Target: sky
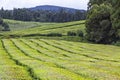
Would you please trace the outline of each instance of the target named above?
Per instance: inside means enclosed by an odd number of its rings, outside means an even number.
[[[4,7],[2,8],[6,9],[21,8],[27,8],[43,5],[53,5],[65,7],[73,8],[78,9],[82,9],[87,10],[87,5],[89,0],[0,0],[0,7]]]

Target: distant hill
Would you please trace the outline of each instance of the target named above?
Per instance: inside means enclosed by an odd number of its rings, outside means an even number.
[[[86,12],[88,11],[82,10],[71,8],[63,7],[48,5],[44,5],[42,6],[38,6],[30,8],[15,8],[12,10],[0,10],[0,14],[2,18],[7,19],[19,20],[24,21],[29,21],[44,22],[69,22],[74,21],[85,20],[86,18]]]
[[[87,12],[85,10],[81,10],[72,8],[63,7],[50,5],[41,5],[43,6],[38,6],[30,8],[28,9],[33,10],[45,10],[54,11],[58,11],[62,9],[64,9],[65,11],[72,12],[76,12],[74,11],[78,10],[82,12]]]

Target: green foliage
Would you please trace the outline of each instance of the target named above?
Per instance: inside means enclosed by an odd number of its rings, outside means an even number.
[[[77,35],[76,32],[70,31],[68,31],[67,34],[69,36],[76,36]]]
[[[117,43],[113,43],[113,45],[118,46],[120,47],[120,41],[115,42]]]
[[[3,24],[3,20],[4,19],[0,18],[0,25]]]
[[[77,36],[82,37],[84,37],[84,34],[82,30],[77,30]]]
[[[113,0],[89,0],[88,6],[88,10],[89,10],[94,6],[92,5],[96,5],[94,4],[100,5],[104,3],[107,4],[111,4]]]
[[[74,21],[85,20],[86,18],[86,11],[77,11],[77,10],[73,12],[65,10],[66,9],[61,9],[57,11],[42,10],[32,10],[24,8],[20,9],[21,8],[16,9],[18,8],[14,8],[13,10],[4,10],[3,7],[0,11],[0,17],[4,18],[5,19],[22,20],[20,21],[30,21],[45,22],[65,22]]]
[[[4,22],[2,18],[0,18],[0,31],[10,31],[10,29],[8,23]]]
[[[45,34],[41,34],[37,33],[39,34],[31,34],[23,35],[22,37],[26,37],[39,36],[52,37],[62,37],[62,34],[60,33],[51,33]],[[12,35],[9,36],[14,37],[16,36],[14,35],[10,36]],[[17,36],[20,38],[21,36]]]
[[[119,39],[120,41],[120,34],[119,36],[120,30],[119,32],[120,28],[120,0],[113,0],[112,3],[113,6],[111,18],[112,20],[112,25],[115,30],[116,28],[116,35]]]
[[[90,0],[88,6],[88,12],[86,24],[86,28],[87,34],[86,36],[88,40],[98,43],[110,43],[115,42],[120,39],[120,0]]]
[[[91,2],[91,6],[88,12],[88,14],[86,24],[86,28],[87,36],[86,34],[87,39],[93,42],[100,43],[108,44],[109,43],[115,42],[117,39],[116,34],[116,30],[117,29],[113,28],[112,24],[111,19],[112,6],[110,3],[106,3],[110,1],[105,0],[103,1],[99,0],[95,2],[93,0],[93,5]],[[100,1],[100,4],[97,3]]]
[[[9,25],[8,24],[4,22],[2,25],[4,27],[3,31],[10,31]]]
[[[83,31],[79,30],[75,31],[69,31],[67,32],[67,36],[74,36],[83,37],[84,35]]]

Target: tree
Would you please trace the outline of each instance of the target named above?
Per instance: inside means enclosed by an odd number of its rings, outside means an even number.
[[[115,32],[117,31],[112,27],[111,18],[111,13],[110,15],[111,11],[111,6],[107,4],[103,3],[104,4],[96,4],[92,5],[92,6],[88,12],[88,14],[86,22],[86,28],[87,36],[86,34],[87,39],[93,42],[100,43],[102,43],[106,44],[114,42],[116,39]]]
[[[0,20],[0,25],[3,24],[3,21],[1,17]]]
[[[2,18],[0,18],[0,31],[4,30],[3,29],[3,27],[1,26],[3,22]]]
[[[62,10],[62,8],[56,11],[46,10],[32,10],[24,8],[15,8],[12,10],[5,10],[2,8],[1,7],[0,13],[0,17],[6,19],[11,19],[25,21],[31,21],[46,22],[66,22],[78,20],[82,20],[86,18],[86,11],[73,11],[67,10],[63,8]]]
[[[88,10],[90,10],[94,4],[100,5],[104,3],[110,4],[109,3],[111,4],[112,2],[112,0],[89,0],[88,6]]]
[[[78,35],[76,36],[83,37],[84,35],[83,31],[79,30],[78,29],[76,34]]]
[[[85,19],[85,16],[86,14],[78,10],[76,10],[74,16],[74,20],[76,21]]]
[[[10,31],[9,25],[8,24],[4,22],[2,18],[0,18],[0,31]]]
[[[3,27],[3,31],[10,31],[9,25],[8,24],[4,22],[2,25]]]
[[[118,37],[120,41],[120,0],[112,0],[112,3],[113,7],[111,19],[112,19],[112,25],[115,30],[116,28],[116,37]]]

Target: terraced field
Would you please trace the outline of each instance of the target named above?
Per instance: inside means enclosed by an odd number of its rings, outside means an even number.
[[[0,42],[0,80],[120,80],[120,47],[115,46],[105,45],[92,44],[76,42],[72,42],[60,40],[54,40],[36,39],[2,39]]]
[[[7,19],[3,20],[8,23],[10,27],[10,30],[12,31],[8,32],[1,32],[0,35],[6,36],[13,35],[21,36],[28,35],[37,35],[42,34],[57,33],[61,33],[63,35],[67,35],[67,32],[70,31],[75,31],[80,30],[84,32],[85,32],[85,20],[79,21],[70,22],[62,23],[48,23],[34,22],[25,22],[21,21],[9,20],[5,20]]]

